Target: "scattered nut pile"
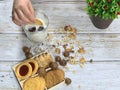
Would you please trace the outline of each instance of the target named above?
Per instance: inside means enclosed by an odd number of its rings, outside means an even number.
[[[49,64],[49,66],[46,68],[46,67],[40,67],[37,72],[39,74],[40,77],[44,77],[45,78],[48,72],[50,71],[51,72],[55,71],[55,70],[59,70],[58,66],[59,67],[59,65],[61,65],[61,66],[66,66],[67,65],[67,61],[63,59],[63,61],[60,56],[57,56],[55,57],[55,62],[52,61],[52,62]],[[31,59],[33,56],[32,53],[30,53],[30,48],[28,47],[27,46],[23,47],[23,51],[24,51],[25,55],[26,56],[26,59]],[[71,82],[72,82],[70,78],[65,78],[65,83],[66,83],[66,85],[68,85],[71,84]],[[60,54],[60,49],[58,48],[56,49],[56,52],[58,52],[58,54]],[[48,68],[50,69],[49,71],[46,71],[46,69],[48,69]],[[65,57],[68,57],[69,55],[65,55]],[[30,57],[26,55],[29,55],[29,54],[31,55]],[[50,87],[53,86],[53,84],[52,85],[50,85]],[[56,83],[55,84],[58,83],[58,82],[55,81]],[[66,54],[66,52],[63,53]],[[48,84],[50,81],[48,81]],[[62,81],[59,81],[59,83]],[[61,71],[64,73],[62,70]],[[60,64],[58,65],[58,63]],[[50,68],[51,68],[51,69]],[[55,74],[55,73],[54,73]],[[48,77],[47,77],[48,78]],[[62,79],[61,80],[62,80]],[[49,86],[48,87],[49,87]]]
[[[76,36],[77,32],[77,29],[73,27],[70,25],[66,26],[62,29],[62,32],[64,32],[63,36],[62,34],[61,37],[58,38],[57,34],[56,36],[53,36],[49,34],[49,42],[53,42],[52,45],[54,49],[54,51],[53,55],[55,56],[55,60],[58,62],[59,62],[60,65],[64,66],[66,65],[66,61],[67,62],[74,65],[75,64],[80,64],[80,66],[84,66],[82,65],[86,63],[86,58],[85,60],[84,54],[86,54],[86,50],[85,49],[81,44],[79,39],[77,39],[77,34]]]

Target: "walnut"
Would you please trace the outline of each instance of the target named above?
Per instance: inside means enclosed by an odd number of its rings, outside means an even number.
[[[85,50],[82,46],[82,48],[79,48],[78,52],[82,54],[85,54]]]
[[[64,30],[72,33],[76,33],[78,31],[70,25],[67,26],[66,27],[65,25]]]
[[[80,60],[80,63],[83,64],[86,62],[85,58],[83,56]]]
[[[71,31],[71,29],[72,29],[70,25],[66,26],[64,28],[65,31]]]
[[[60,54],[60,48],[56,48],[55,51],[57,54]]]
[[[72,39],[75,39],[76,38],[76,34],[72,33],[68,36],[68,37]]]

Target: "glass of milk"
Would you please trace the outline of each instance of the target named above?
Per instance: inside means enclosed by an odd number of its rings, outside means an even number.
[[[24,30],[24,31],[28,38],[33,44],[32,48],[32,52],[39,53],[45,49],[47,47],[45,47],[47,43],[47,37],[48,29],[47,29],[49,24],[49,20],[47,16],[48,15],[46,15],[42,12],[36,12],[36,19],[34,23],[30,23],[26,25],[24,25],[22,26]]]

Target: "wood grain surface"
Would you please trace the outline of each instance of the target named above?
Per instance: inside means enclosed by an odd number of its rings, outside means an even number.
[[[87,13],[85,10],[86,5],[86,1],[84,0],[32,0],[32,2],[36,12],[44,12],[48,17],[50,22],[49,27],[48,29],[50,34],[53,39],[51,43],[51,44],[55,44],[58,39],[62,41],[61,37],[66,34],[60,29],[67,25],[71,25],[76,28],[78,32],[77,33],[76,38],[77,36],[77,41],[80,41],[80,47],[84,47],[86,51],[86,53],[82,56],[84,56],[87,62],[82,68],[79,64],[73,65],[69,64],[65,67],[64,68],[62,67],[66,74],[66,77],[70,77],[72,79],[72,83],[69,87],[68,85],[68,90],[120,90],[120,55],[119,50],[120,52],[120,15],[119,18],[114,20],[110,26],[109,28],[102,30],[95,28],[91,22]],[[12,22],[12,14],[11,16],[13,0],[0,0],[0,90],[20,90],[19,85],[14,74],[12,70],[12,66],[19,62],[20,62],[25,59],[25,56],[22,50],[23,45],[24,46],[29,46],[29,48],[32,44],[28,39],[25,34],[23,30]],[[92,61],[94,62],[90,63],[90,59],[94,60]],[[77,47],[74,48],[78,47],[76,43],[73,44]]]

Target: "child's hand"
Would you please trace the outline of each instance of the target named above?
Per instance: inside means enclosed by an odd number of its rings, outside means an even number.
[[[32,22],[36,21],[35,20],[35,15],[34,17],[35,13],[34,15],[34,10],[30,1],[31,0],[14,0],[12,14],[12,19],[15,24],[19,25],[26,24]]]

